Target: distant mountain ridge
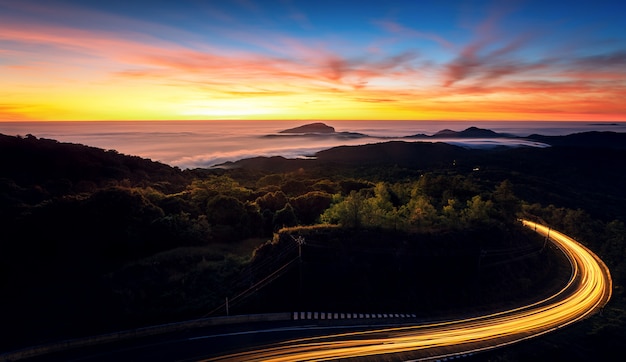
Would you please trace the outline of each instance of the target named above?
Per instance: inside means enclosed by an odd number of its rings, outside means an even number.
[[[576,133],[563,136],[547,136],[536,134],[531,135],[527,137],[529,139],[549,144],[552,146],[573,147],[592,148],[626,149],[626,133],[622,133],[610,131],[591,131],[587,132]]]
[[[378,136],[374,137],[365,134],[354,132],[336,132],[334,127],[325,124],[321,122],[316,122],[277,132],[283,134],[290,134],[300,136],[309,136],[313,135],[324,136],[334,136],[355,138],[364,137],[370,137],[380,139],[432,139],[489,139],[502,138],[537,141],[552,146],[599,147],[618,149],[626,149],[626,133],[622,133],[610,131],[593,131],[577,133],[561,136],[546,136],[538,134],[534,134],[527,137],[521,137],[505,133],[499,133],[492,130],[472,126],[460,131],[456,131],[449,129],[443,129],[431,135],[421,133],[403,137],[382,137]]]
[[[434,165],[451,164],[457,160],[475,157],[486,152],[478,149],[470,149],[441,141],[433,142],[434,139],[493,139],[498,138],[528,140],[559,148],[566,147],[582,150],[587,149],[626,150],[626,133],[607,131],[599,132],[595,131],[578,133],[562,136],[545,136],[536,134],[526,137],[520,137],[473,126],[461,131],[454,131],[446,128],[432,135],[419,134],[403,137],[388,137],[396,139],[383,142],[353,146],[339,146],[316,152],[311,159],[289,159],[282,157],[255,157],[222,164],[215,167],[263,169],[275,171],[296,169],[307,165],[333,163],[368,165],[388,163],[395,163],[400,165],[416,167],[429,167]],[[325,134],[316,134],[321,137],[334,135],[342,137],[370,137],[364,134],[347,132],[334,132]],[[301,131],[324,128],[325,124],[319,123],[294,128],[286,131]],[[511,148],[504,146],[491,150],[493,155]],[[519,148],[533,149],[533,146],[523,146]],[[374,139],[383,139],[386,137],[372,137]],[[297,136],[306,136],[306,134],[293,134]],[[419,139],[429,140],[422,143]]]
[[[277,171],[327,163],[341,163],[367,165],[389,163],[414,167],[425,167],[437,164],[450,164],[468,157],[485,154],[486,150],[470,149],[439,141],[444,139],[493,138],[506,138],[530,140],[550,145],[549,148],[572,149],[579,153],[588,150],[626,150],[626,133],[607,131],[596,131],[576,133],[563,136],[549,136],[534,134],[524,138],[495,132],[491,130],[474,127],[470,127],[462,131],[442,130],[430,136],[420,134],[404,137],[406,141],[396,137],[392,140],[362,145],[332,147],[318,152],[305,159],[292,159],[279,156],[246,158],[217,165],[216,168],[253,168]],[[1,160],[4,167],[3,175],[29,179],[32,182],[41,182],[36,175],[45,174],[52,177],[65,177],[71,182],[78,180],[100,179],[124,177],[133,180],[145,177],[144,173],[135,171],[145,169],[164,174],[166,178],[182,177],[181,170],[159,163],[133,156],[120,155],[115,152],[75,144],[61,143],[57,141],[30,137],[23,138],[0,135],[0,145],[3,150]],[[325,134],[314,134],[313,137],[370,137],[359,133],[333,131]],[[304,128],[297,127],[291,130],[329,129],[322,123],[309,125]],[[492,150],[491,154],[498,154],[512,148],[503,146]],[[309,137],[305,134],[290,134],[283,136],[273,135],[277,137],[293,136],[298,137]],[[524,149],[535,152],[534,147],[522,146],[520,152]],[[429,141],[420,142],[419,137]],[[71,165],[82,165],[78,169]],[[371,137],[380,140],[384,137]]]
[[[422,134],[418,134],[402,137],[375,137],[378,138],[462,138],[520,138],[509,134],[498,133],[488,129],[484,129],[473,126],[461,131],[456,131],[448,129],[443,129],[432,135]],[[336,132],[335,128],[324,123],[321,122],[317,122],[283,130],[278,132],[280,134],[305,135],[336,135],[358,137],[371,137],[368,135],[356,132]]]
[[[472,126],[462,131],[453,131],[448,129],[442,130],[431,136],[436,138],[445,137],[471,138],[495,138],[504,137],[506,138],[515,137],[508,134],[498,133],[488,129],[484,129]]]
[[[484,129],[473,126],[461,131],[456,131],[448,129],[444,129],[439,131],[432,135],[422,134],[417,134],[405,137],[406,138],[519,138],[508,134],[498,133],[488,129]]]

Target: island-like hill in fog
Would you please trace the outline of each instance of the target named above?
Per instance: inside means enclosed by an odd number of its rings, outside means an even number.
[[[335,133],[335,128],[327,125],[321,122],[312,123],[280,131],[279,133],[289,133],[291,134],[296,133],[300,134],[305,133]]]
[[[338,146],[317,152],[312,159],[289,159],[282,157],[255,157],[217,165],[218,168],[241,168],[266,170],[274,172],[292,170],[305,166],[329,164],[377,165],[391,163],[406,167],[419,168],[457,164],[472,168],[476,165],[484,162],[484,157],[499,159],[501,155],[517,157],[509,153],[542,158],[539,154],[547,155],[567,153],[568,157],[581,153],[589,157],[596,152],[589,153],[588,149],[626,150],[626,133],[610,132],[585,132],[561,136],[546,136],[534,134],[525,138],[476,127],[470,127],[460,131],[445,129],[431,135],[419,134],[403,137],[393,137],[394,140],[384,141],[384,137],[371,137],[383,142],[353,146]],[[463,147],[445,143],[445,139],[470,139],[472,138],[494,139],[499,138],[522,139],[539,142],[559,149],[542,151],[533,147],[521,146],[519,150],[512,150],[511,147],[501,146],[489,151]],[[320,122],[305,125],[281,131],[279,133],[299,137],[370,137],[364,134],[352,132],[336,132],[333,127]],[[615,154],[609,152],[608,156],[599,156],[598,162],[603,163]],[[276,134],[265,137],[285,137]],[[568,149],[559,151],[563,146]],[[406,139],[405,143],[397,139]],[[418,142],[423,139],[428,142]],[[577,151],[569,149],[576,147]]]
[[[375,138],[392,138],[396,139],[401,138],[412,139],[429,138],[437,138],[520,138],[509,134],[498,133],[488,129],[484,129],[473,126],[461,131],[456,131],[448,129],[441,130],[431,136],[423,133],[402,137],[382,137],[378,136]],[[314,136],[365,137],[372,137],[366,134],[348,131],[338,132],[333,127],[321,122],[317,122],[279,131],[277,135],[308,136]],[[267,135],[267,137],[278,136],[276,135]]]
[[[278,133],[261,136],[264,137],[329,137],[343,139],[364,138],[369,136],[365,134],[354,132],[336,132],[335,128],[327,125],[321,122],[316,122],[276,132]]]
[[[431,135],[420,133],[403,137],[382,137],[378,136],[374,137],[362,133],[346,131],[340,132],[336,132],[335,128],[324,123],[320,122],[316,122],[284,130],[278,132],[280,135],[334,137],[356,138],[397,139],[417,140],[422,139],[493,139],[497,138],[527,140],[539,142],[552,146],[559,146],[592,148],[626,149],[626,133],[607,131],[600,132],[598,131],[582,132],[563,136],[547,136],[538,134],[534,134],[527,137],[521,137],[505,133],[499,133],[492,130],[472,126],[460,131],[445,129],[439,131]],[[264,137],[275,137],[279,135],[275,134],[273,135],[267,135]]]
[[[405,138],[421,138],[425,137],[432,138],[512,138],[517,138],[508,134],[498,133],[488,129],[484,129],[473,126],[461,131],[457,131],[446,129],[439,131],[433,135],[419,134],[408,136]],[[368,136],[363,134],[354,132],[336,132],[335,128],[324,123],[320,122],[316,122],[284,130],[277,132],[280,134],[346,134]]]

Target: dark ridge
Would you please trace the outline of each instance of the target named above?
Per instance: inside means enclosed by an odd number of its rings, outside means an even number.
[[[475,127],[470,127],[462,131],[458,132],[452,131],[456,137],[467,138],[487,138],[502,137],[507,135],[500,134],[488,129],[483,129]],[[447,137],[448,135],[440,133],[444,131],[442,131],[434,135],[434,137],[445,136]]]
[[[472,126],[462,131],[457,131],[446,129],[439,131],[433,135],[429,136],[424,134],[418,134],[407,137],[411,138],[421,138],[425,137],[432,138],[504,138],[513,138],[515,137],[508,134],[498,133],[488,129],[484,129]]]
[[[462,165],[468,166],[486,161],[482,158],[487,155],[494,156],[506,151],[508,147],[495,148],[490,150],[478,149],[470,149],[441,142],[416,142],[391,141],[379,143],[353,146],[340,146],[317,152],[314,159],[286,159],[282,157],[257,157],[230,162],[217,166],[224,168],[245,168],[277,172],[295,170],[301,167],[309,166],[319,166],[331,163],[356,166],[379,165],[392,163],[400,166],[420,168],[437,166]],[[532,135],[526,138],[554,146],[575,148],[580,151],[594,149],[600,150],[605,149],[626,150],[626,134],[611,132],[587,132],[565,136],[552,136]],[[490,134],[494,137],[507,137],[496,132],[471,127],[462,132],[448,131],[457,135],[463,135],[467,137],[485,137]],[[522,150],[510,151],[518,155],[527,153],[522,149],[529,148],[521,146]],[[531,153],[551,154],[533,149]],[[443,135],[449,132],[444,130],[438,133]]]
[[[260,170],[274,172],[287,172],[296,170],[302,167],[310,165],[313,160],[307,159],[290,159],[280,156],[274,156],[270,157],[258,156],[260,157],[247,158],[232,162],[231,161],[212,167],[215,168],[227,169],[240,168],[255,170]]]
[[[445,143],[391,141],[379,143],[354,146],[340,146],[317,152],[312,159],[287,159],[281,156],[269,157],[259,157],[249,158],[217,165],[216,168],[222,168],[226,169],[239,168],[277,172],[287,172],[309,167],[324,167],[324,165],[343,165],[351,167],[370,166],[393,164],[404,167],[418,168],[433,167],[446,167],[468,163],[460,161],[469,159],[485,152],[477,149],[469,149]]]
[[[316,153],[317,162],[322,163],[339,163],[348,164],[371,165],[391,163],[399,165],[417,167],[423,167],[439,165],[451,165],[458,158],[462,158],[469,154],[473,154],[475,150],[469,150],[462,147],[441,143],[392,141],[382,143],[362,145],[360,146],[344,146],[336,147]]]
[[[432,137],[455,137],[457,136],[459,132],[448,129],[443,129],[434,134]]]
[[[132,156],[121,154],[114,150],[108,150],[77,144],[59,142],[51,139],[39,138],[29,135],[23,137],[0,134],[0,177],[11,179],[23,185],[43,184],[51,180],[61,180],[74,184],[88,181],[99,183],[109,180],[128,180],[132,183],[147,181],[153,181],[168,180],[171,184],[184,183],[184,172],[177,168],[158,162],[136,156]]]
[[[621,133],[609,131],[592,131],[586,132],[576,133],[564,136],[547,136],[536,134],[531,135],[526,138],[549,144],[552,146],[565,146],[570,147],[593,148],[620,149],[626,149],[626,133]]]

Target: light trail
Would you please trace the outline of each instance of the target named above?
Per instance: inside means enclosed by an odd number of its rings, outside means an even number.
[[[570,237],[554,230],[527,220],[521,220],[522,224],[549,238],[565,255],[571,263],[572,271],[569,281],[559,292],[545,299],[529,305],[505,311],[472,318],[428,324],[369,330],[290,340],[263,348],[231,354],[207,360],[214,361],[319,361],[397,353],[410,352],[412,357],[425,360],[478,352],[504,346],[544,334],[586,318],[601,309],[611,297],[612,282],[609,270],[599,257]]]

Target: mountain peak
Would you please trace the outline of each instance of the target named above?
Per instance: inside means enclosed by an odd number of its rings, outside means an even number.
[[[317,123],[312,123],[293,128],[284,130],[278,133],[335,133],[334,127],[329,126],[321,122],[315,122]]]
[[[433,137],[452,137],[459,138],[457,137],[466,138],[482,138],[497,137],[501,137],[502,135],[488,129],[484,129],[472,126],[460,132],[447,129],[442,130],[433,135]]]

